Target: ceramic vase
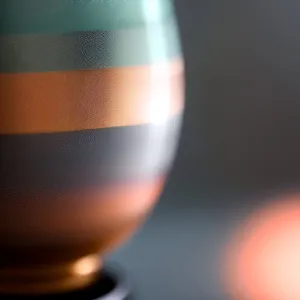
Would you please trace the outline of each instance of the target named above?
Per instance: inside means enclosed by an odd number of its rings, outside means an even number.
[[[130,238],[143,222],[160,197],[172,165],[177,146],[184,106],[184,68],[174,8],[172,0],[3,0],[0,3],[0,293],[15,293],[26,294],[55,293],[79,289],[92,283],[101,270],[104,256]]]

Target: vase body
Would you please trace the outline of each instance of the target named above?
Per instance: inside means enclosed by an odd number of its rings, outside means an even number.
[[[175,15],[171,0],[3,0],[0,4],[0,217],[0,293],[56,293],[80,288],[91,283],[101,267],[101,257],[127,240],[141,224],[158,200],[174,158],[184,105],[184,69]]]

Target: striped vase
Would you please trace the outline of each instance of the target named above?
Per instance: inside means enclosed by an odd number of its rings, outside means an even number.
[[[103,255],[127,240],[141,224],[158,199],[163,188],[175,154],[184,106],[184,69],[173,4],[171,0],[0,0],[0,243],[0,293],[53,293],[73,290],[90,284],[101,269]]]

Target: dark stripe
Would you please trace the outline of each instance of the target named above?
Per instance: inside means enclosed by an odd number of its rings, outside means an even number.
[[[162,21],[173,13],[173,9],[172,0],[0,0],[0,34],[17,33],[64,33],[89,30],[104,30],[119,29],[139,26]]]
[[[166,173],[172,161],[177,142],[177,136],[182,116],[177,116],[168,121],[158,125],[151,124],[127,127],[120,127],[86,131],[33,135],[0,135],[0,157],[1,161],[0,178],[0,190],[11,189],[48,189],[78,187],[124,182],[139,179],[156,177]]]
[[[79,32],[71,34],[57,35],[6,35],[0,36],[0,73],[31,72],[64,71],[70,70],[93,69],[142,65],[155,63],[171,59],[177,56],[181,53],[181,49],[179,45],[176,25],[172,19],[166,23],[151,25],[147,27],[132,29],[113,31],[93,31]]]

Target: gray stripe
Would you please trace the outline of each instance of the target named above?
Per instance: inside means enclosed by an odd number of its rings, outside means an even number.
[[[8,191],[17,192],[21,190],[28,190],[66,188],[90,186],[104,186],[108,184],[156,177],[166,174],[171,166],[177,146],[179,130],[181,126],[181,114],[160,124],[150,124],[82,131],[46,134],[24,135],[0,135],[0,192]]]
[[[176,25],[172,19],[168,24],[154,25],[136,29],[132,29],[112,31],[93,31],[79,32],[71,34],[57,35],[8,35],[0,36],[0,73],[6,73],[31,72],[40,72],[70,70],[89,69],[95,69],[113,67],[119,67],[149,64],[170,59],[180,54],[181,50],[179,45]]]

